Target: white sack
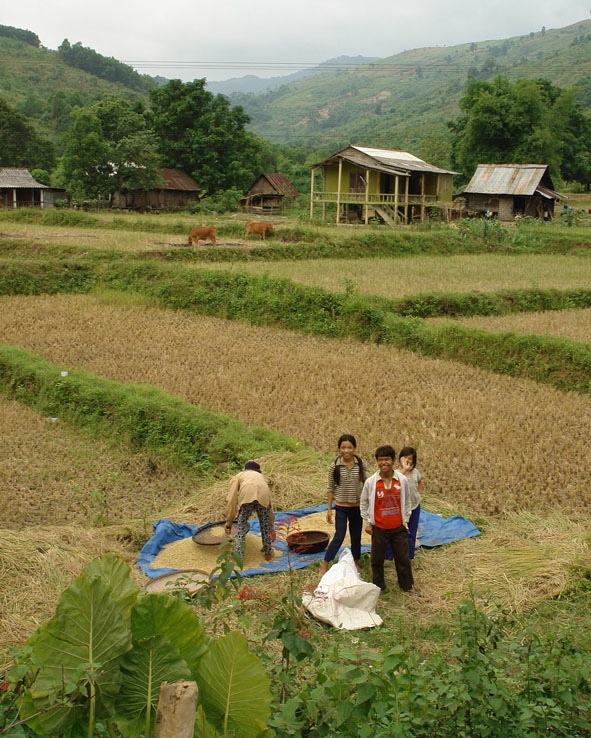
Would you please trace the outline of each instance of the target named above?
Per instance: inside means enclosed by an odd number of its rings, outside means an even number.
[[[380,588],[373,584],[361,580],[349,548],[344,548],[338,560],[322,578],[313,593],[305,592],[302,597],[303,604],[314,617],[339,629],[353,630],[381,625],[383,621],[375,611],[380,592]]]

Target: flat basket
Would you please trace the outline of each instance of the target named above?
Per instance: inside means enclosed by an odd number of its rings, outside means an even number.
[[[226,520],[209,523],[201,527],[197,532],[193,534],[192,539],[195,543],[199,545],[214,546],[229,541],[235,533],[237,526],[233,524],[231,533],[227,534],[224,529]]]
[[[323,551],[327,548],[330,538],[329,534],[323,531],[315,530],[310,530],[306,531],[297,531],[288,535],[286,539],[289,550],[295,553],[304,554],[318,553]]]

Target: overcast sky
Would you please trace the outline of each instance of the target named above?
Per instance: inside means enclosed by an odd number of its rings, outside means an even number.
[[[77,3],[70,0],[22,0],[3,4],[0,23],[32,31],[38,35],[43,46],[55,50],[65,38],[130,64],[142,73],[186,80],[205,77],[211,80],[220,80],[252,74],[263,77],[284,75],[342,55],[388,57],[403,51],[428,46],[444,46],[506,38],[553,28],[561,28],[591,17],[591,0],[497,0],[491,3],[472,0],[427,0],[408,2],[397,0],[298,0],[294,1],[246,0],[107,0],[91,3]]]

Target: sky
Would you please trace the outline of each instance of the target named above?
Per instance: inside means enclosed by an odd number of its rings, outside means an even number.
[[[252,74],[261,77],[282,76],[340,56],[368,56],[385,58],[410,49],[487,41],[525,35],[542,29],[561,28],[591,17],[591,0],[496,0],[490,3],[474,0],[426,0],[411,2],[396,0],[298,0],[290,3],[285,0],[217,0],[104,0],[76,5],[72,0],[26,0],[4,4],[0,17],[0,24],[32,31],[38,35],[44,47],[55,50],[66,37],[73,44],[79,42],[101,54],[129,64],[141,73],[186,81],[204,77],[216,81]]]

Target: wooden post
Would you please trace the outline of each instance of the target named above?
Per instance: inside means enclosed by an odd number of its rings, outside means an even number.
[[[314,191],[315,175],[315,171],[313,167],[311,170],[311,189],[310,194],[311,192],[310,201],[310,219],[313,219],[314,211]]]
[[[154,726],[154,738],[193,738],[198,694],[197,683],[189,681],[182,681],[171,684],[163,682],[160,689],[158,704]]]
[[[394,207],[394,225],[398,225],[398,216],[399,194],[399,176],[397,173],[395,176],[395,184]]]
[[[424,222],[425,218],[425,214],[426,210],[425,205],[426,200],[425,199],[426,195],[425,188],[425,175],[424,172],[421,176],[421,222]]]
[[[369,190],[370,170],[366,168],[365,175],[366,180],[365,185],[365,215],[364,220],[366,227],[369,222]]]
[[[336,224],[338,225],[340,222],[340,207],[342,180],[343,159],[339,158],[338,176],[337,195],[337,203]]]
[[[409,194],[410,176],[407,176],[405,183],[405,213],[406,223],[408,226],[409,220]]]

